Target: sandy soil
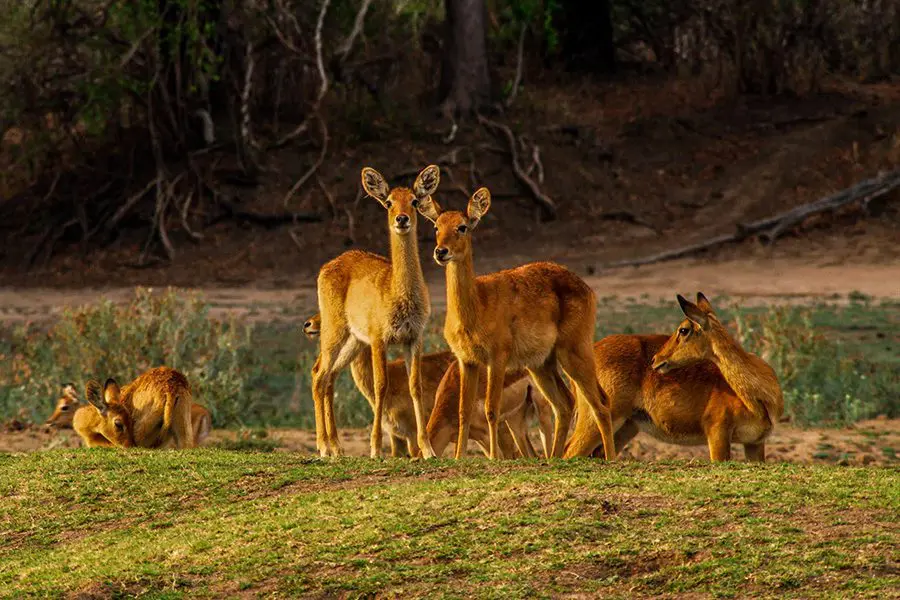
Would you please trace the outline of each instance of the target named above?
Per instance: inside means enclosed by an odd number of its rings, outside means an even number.
[[[690,295],[699,290],[711,296],[726,295],[748,304],[764,302],[846,298],[850,292],[861,292],[877,299],[900,298],[900,261],[889,264],[812,264],[806,259],[783,259],[761,260],[738,259],[719,262],[685,260],[636,268],[622,268],[592,275],[582,274],[600,297],[610,296],[650,300],[673,299],[676,292]],[[253,321],[298,320],[316,312],[315,281],[306,286],[287,289],[233,288],[187,288],[200,293],[213,305],[212,312],[216,316],[235,315]],[[124,301],[134,296],[134,288],[115,287],[102,289],[0,288],[0,322],[38,321],[58,315],[65,308],[101,300]],[[434,308],[440,312],[446,306],[443,273],[430,265],[426,269]],[[497,263],[497,268],[511,265]]]
[[[900,465],[900,420],[878,419],[862,422],[845,429],[814,429],[802,430],[786,425],[779,425],[767,444],[767,461],[772,462],[813,463],[832,463],[854,465]],[[0,452],[29,452],[57,448],[80,447],[78,437],[70,430],[57,431],[41,427],[34,427],[23,430],[0,433]],[[621,457],[626,460],[709,459],[705,447],[682,447],[661,443],[641,433],[622,450]],[[315,453],[315,431],[293,429],[273,429],[268,432],[268,438],[278,443],[277,451],[296,452],[311,454]],[[369,434],[367,430],[355,429],[341,431],[343,446],[347,454],[353,456],[367,456],[369,451]],[[226,430],[215,430],[205,442],[205,446],[216,446],[226,440],[235,440],[239,433]],[[736,460],[743,459],[743,449],[735,445],[733,455]],[[473,443],[469,454],[481,455]],[[533,433],[535,447],[539,448],[537,435]]]

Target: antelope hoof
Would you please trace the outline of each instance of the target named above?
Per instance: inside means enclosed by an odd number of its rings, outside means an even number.
[[[437,456],[428,440],[419,440],[420,450],[422,458],[427,459],[432,459],[437,457]]]

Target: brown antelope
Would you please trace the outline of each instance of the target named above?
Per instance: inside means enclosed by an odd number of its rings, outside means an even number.
[[[471,196],[466,213],[455,211],[442,212],[437,202],[428,197],[419,203],[418,210],[436,225],[435,262],[446,267],[447,305],[444,335],[460,364],[461,384],[456,457],[463,457],[468,437],[471,411],[478,385],[478,364],[487,366],[485,412],[489,427],[491,458],[497,458],[497,438],[500,394],[507,369],[527,369],[537,387],[552,406],[555,417],[552,456],[561,456],[575,401],[560,374],[560,367],[574,382],[577,394],[585,399],[601,433],[607,459],[614,459],[615,451],[609,409],[604,403],[605,395],[597,382],[592,354],[596,299],[590,287],[572,272],[557,264],[546,262],[532,263],[513,269],[476,277],[473,268],[471,233],[490,208],[490,191],[481,187]]]
[[[341,455],[341,450],[334,417],[333,394],[335,376],[366,346],[371,347],[374,395],[374,416],[369,454],[373,457],[381,456],[383,405],[389,388],[386,347],[391,344],[401,344],[404,353],[408,383],[415,417],[417,441],[425,458],[433,457],[434,453],[425,435],[425,415],[422,376],[422,337],[430,312],[430,302],[418,254],[416,207],[429,200],[439,186],[439,168],[431,164],[419,174],[411,190],[401,187],[390,189],[381,174],[367,166],[361,171],[363,189],[387,210],[390,242],[390,261],[378,255],[356,250],[346,252],[325,264],[320,270],[317,281],[318,297],[321,318],[320,353],[312,384],[317,428],[317,447],[321,455]]]
[[[403,359],[388,362],[388,390],[384,400],[383,413],[383,426],[390,438],[392,458],[400,456],[400,446],[405,444],[410,457],[420,456],[420,449],[417,442],[415,415],[409,390],[404,377],[405,365]],[[445,373],[453,369],[456,360],[451,352],[439,352],[422,355],[423,407],[426,413],[432,415],[428,423],[428,438],[434,447],[436,435],[443,437],[443,432],[432,433],[435,399],[448,397],[447,392],[439,392],[447,378]],[[370,350],[365,347],[351,362],[351,374],[357,388],[374,409],[374,392],[372,366]],[[308,338],[315,339],[320,333],[320,317],[318,313],[306,320],[302,329]],[[501,439],[501,450],[506,457],[513,457],[518,444],[515,435],[508,432]],[[516,407],[523,416],[517,420],[514,408],[508,418],[520,428],[525,423],[523,395]],[[453,399],[454,413],[458,402],[458,373],[457,369],[457,387]],[[444,441],[441,450],[435,450],[438,457],[446,444]],[[318,360],[312,369],[314,374],[318,369]]]
[[[192,421],[192,396],[188,381],[182,373],[167,367],[158,367],[149,370],[121,389],[113,378],[108,379],[102,392],[107,405],[120,405],[130,413],[134,431],[134,441],[139,447],[156,448],[161,447],[172,442],[177,449],[195,447],[194,432]]]
[[[74,415],[80,404],[76,389],[72,383],[65,383],[62,387],[61,397],[58,400],[54,411],[44,424],[49,425],[60,429],[73,428],[73,423]]]
[[[702,293],[698,293],[696,305],[678,295],[678,301],[686,317],[671,336],[657,335],[617,335],[606,337],[595,344],[594,353],[599,382],[611,398],[616,447],[621,448],[642,430],[660,441],[684,445],[707,445],[712,461],[729,460],[731,442],[744,444],[747,460],[765,461],[765,440],[783,411],[783,397],[776,375],[770,366],[760,358],[743,350],[717,318],[710,303]],[[574,432],[567,445],[565,456],[588,456],[600,442],[590,420],[584,417],[579,404]]]
[[[211,416],[208,410],[203,406],[196,404],[192,404],[191,409],[191,417],[194,445],[199,446],[208,436],[211,430]]]
[[[131,410],[121,403],[108,401],[101,393],[100,384],[93,380],[89,380],[86,385],[86,398],[89,404],[77,409],[72,420],[73,428],[87,447],[122,447],[127,448],[135,445]]]

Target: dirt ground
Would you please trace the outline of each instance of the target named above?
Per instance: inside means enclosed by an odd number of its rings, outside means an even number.
[[[842,429],[799,429],[783,424],[777,427],[767,444],[767,461],[772,462],[813,463],[832,463],[854,465],[900,465],[900,420],[878,419],[860,422],[851,427]],[[0,432],[0,452],[29,452],[55,448],[80,447],[78,437],[70,430],[58,431],[43,427],[34,427],[21,431]],[[682,447],[659,442],[641,433],[621,451],[621,458],[626,460],[709,459],[705,447]],[[294,429],[271,429],[267,437],[278,444],[277,451],[315,454],[315,431]],[[369,456],[369,434],[367,430],[353,429],[341,431],[343,448],[349,456]],[[236,431],[214,430],[203,445],[216,446],[227,440],[235,440],[239,435]],[[743,449],[735,445],[733,455],[736,460],[743,459]],[[481,455],[472,443],[469,451],[471,455]],[[537,435],[532,433],[535,448],[540,448]]]
[[[820,300],[845,300],[850,293],[859,292],[877,299],[900,299],[900,260],[887,264],[869,264],[852,261],[829,265],[829,255],[821,255],[818,261],[799,259],[775,259],[764,261],[740,259],[718,261],[684,260],[635,268],[622,268],[584,277],[600,298],[614,296],[621,300],[633,299],[643,301],[674,300],[675,292],[689,295],[701,290],[709,296],[726,295],[743,304]],[[315,281],[304,286],[284,289],[267,289],[255,287],[227,288],[188,288],[201,294],[211,303],[213,316],[234,316],[252,321],[299,320],[317,312]],[[100,289],[32,288],[0,288],[0,322],[40,321],[57,315],[66,308],[102,300],[123,301],[134,295],[132,287],[109,287]],[[443,274],[437,266],[425,265],[433,309],[442,312],[446,304]]]
[[[476,272],[484,273],[536,260],[560,261],[584,277],[600,297],[674,301],[674,293],[726,295],[744,303],[843,300],[856,291],[878,299],[900,299],[900,193],[888,194],[867,210],[851,209],[812,218],[770,246],[751,239],[692,258],[638,268],[606,269],[604,264],[694,243],[827,195],[900,164],[900,86],[843,86],[811,98],[704,100],[680,81],[533,86],[508,119],[540,145],[546,179],[541,187],[558,203],[559,219],[541,223],[529,196],[511,175],[507,155],[485,148],[498,142],[479,128],[462,128],[455,145],[478,154],[443,169],[439,199],[444,208],[463,208],[466,198],[459,192],[487,184],[494,195],[491,211],[478,226],[475,254]],[[202,228],[203,240],[197,244],[172,231],[178,253],[173,263],[155,262],[138,268],[134,263],[147,235],[140,221],[102,245],[82,245],[77,237],[59,239],[52,254],[29,267],[25,259],[46,231],[32,224],[23,203],[0,202],[0,323],[45,320],[67,307],[104,299],[123,300],[133,295],[133,286],[176,286],[201,292],[212,305],[214,316],[231,315],[253,321],[298,320],[316,312],[315,275],[321,264],[351,246],[383,253],[387,250],[383,208],[358,195],[360,166],[371,165],[382,170],[394,184],[410,183],[395,174],[417,169],[456,149],[440,142],[445,124],[423,123],[414,141],[408,133],[384,131],[384,140],[345,144],[335,132],[335,151],[318,173],[335,202],[331,209],[317,186],[299,195],[289,209],[323,213],[324,222],[269,229],[222,219]],[[769,460],[894,464],[900,444],[900,421],[870,421],[846,430],[804,430],[779,426],[770,443]],[[234,191],[245,209],[260,212],[283,210],[284,191],[307,169],[309,156],[289,149],[271,158],[266,179],[255,188]],[[57,436],[36,429],[0,434],[0,451],[25,451],[74,444],[71,433]],[[444,272],[428,258],[433,250],[433,234],[423,221],[419,234],[420,254],[436,312],[444,308]],[[623,453],[632,458],[704,457],[705,449],[662,445],[641,435]],[[315,444],[310,431],[272,431],[287,450],[311,452]],[[364,455],[368,437],[363,431],[346,431],[345,445],[350,453]],[[216,431],[213,441],[235,434]]]

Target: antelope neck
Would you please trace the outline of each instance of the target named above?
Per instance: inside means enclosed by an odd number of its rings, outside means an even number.
[[[750,354],[743,349],[724,329],[723,325],[715,324],[717,330],[711,340],[713,359],[726,381],[739,397],[756,403],[761,402],[768,407],[770,398],[769,386],[758,374],[758,367],[751,358]]]
[[[473,263],[471,255],[460,261],[452,261],[447,266],[446,282],[447,286],[447,317],[449,318],[451,314],[455,316],[457,320],[466,330],[470,331],[474,330],[477,313],[477,293]]]
[[[418,253],[416,229],[414,224],[405,235],[400,235],[391,230],[390,239],[391,283],[394,294],[406,295],[424,289],[424,278]]]

